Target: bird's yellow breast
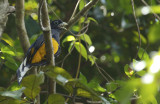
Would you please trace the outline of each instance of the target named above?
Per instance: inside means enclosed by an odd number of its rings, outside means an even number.
[[[46,52],[45,47],[45,43],[43,43],[43,45],[38,49],[36,53],[33,57],[31,63],[37,63],[45,59]],[[52,43],[54,50],[54,55],[58,50],[59,44],[58,43],[53,37],[52,39]],[[34,47],[32,50],[31,48],[31,55],[34,50]]]

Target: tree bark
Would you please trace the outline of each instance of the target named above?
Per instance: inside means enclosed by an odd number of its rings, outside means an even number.
[[[17,31],[21,44],[21,45],[23,49],[24,53],[26,53],[30,46],[30,44],[26,30],[25,26],[24,17],[24,11],[25,13],[24,6],[24,0],[16,0],[16,23]]]
[[[39,20],[41,27],[41,28],[43,31],[44,38],[45,42],[45,46],[48,46],[44,48],[46,48],[47,59],[49,63],[49,65],[54,66],[55,66],[54,54],[53,51],[52,38],[51,31],[50,22],[49,18],[47,5],[46,0],[41,0],[39,6],[40,4],[39,11]],[[51,94],[56,93],[56,83],[57,82],[53,81],[53,79],[49,78],[49,87],[48,92]]]
[[[7,22],[8,18],[8,14],[14,12],[15,10],[16,9],[12,6],[9,6],[8,0],[0,0],[0,38],[2,34]]]

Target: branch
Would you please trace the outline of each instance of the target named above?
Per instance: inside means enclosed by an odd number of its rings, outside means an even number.
[[[141,48],[141,38],[140,33],[141,35],[140,30],[140,29],[137,19],[134,6],[134,0],[131,0],[132,6],[133,14],[136,24],[139,37],[139,45],[136,55],[135,59],[136,59],[140,48]]]
[[[40,4],[39,10],[38,15],[39,13],[39,20],[41,28],[43,31],[44,38],[45,42],[45,46],[48,46],[44,48],[46,48],[47,61],[49,62],[49,65],[54,66],[55,66],[55,63],[53,50],[52,39],[51,30],[49,18],[48,14],[48,10],[46,0],[41,0],[39,4]],[[57,92],[56,91],[56,82],[51,79],[49,79],[49,89],[48,89],[50,94],[53,93]]]
[[[70,19],[71,20],[74,16],[75,15],[79,4],[81,0],[78,0],[74,10]]]
[[[6,26],[6,23],[8,19],[8,14],[14,12],[15,10],[16,9],[12,6],[9,6],[8,0],[0,0],[0,9],[1,7],[0,12],[0,16],[1,14],[0,19],[0,38],[2,34],[5,26]]]
[[[19,36],[20,41],[24,52],[25,54],[30,46],[30,43],[28,38],[25,26],[24,17],[24,10],[25,12],[24,7],[24,0],[16,0],[16,22],[17,32]]]
[[[82,10],[75,15],[75,17],[72,17],[69,21],[67,26],[65,27],[68,29],[80,19],[81,17],[82,16],[90,9],[96,4],[97,4],[99,0],[93,0],[91,1],[87,4],[85,6]],[[62,37],[63,35],[66,31],[66,30],[62,32],[61,35]]]
[[[43,32],[45,42],[45,46],[48,46],[44,48],[46,48],[47,59],[49,63],[49,65],[55,66],[54,56],[53,51],[52,38],[51,31],[50,22],[48,14],[48,10],[46,0],[41,0],[42,2],[40,3],[39,12],[39,20],[41,28]]]

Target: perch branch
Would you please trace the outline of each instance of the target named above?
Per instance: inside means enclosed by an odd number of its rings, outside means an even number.
[[[16,22],[17,32],[19,36],[20,41],[24,52],[25,54],[30,46],[30,43],[28,38],[25,26],[24,17],[24,10],[25,12],[24,7],[24,0],[16,0]]]
[[[54,66],[55,66],[55,63],[53,51],[52,39],[51,32],[50,22],[48,14],[48,10],[46,0],[41,0],[39,4],[40,4],[39,9],[39,13],[38,11],[39,16],[39,20],[41,28],[43,32],[45,42],[45,46],[48,46],[44,48],[46,48],[46,50],[47,60],[49,64],[49,65]],[[52,93],[56,93],[56,82],[51,79],[49,79],[49,89],[48,89],[50,94]]]

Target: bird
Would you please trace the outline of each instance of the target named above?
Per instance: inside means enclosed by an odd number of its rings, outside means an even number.
[[[42,33],[30,47],[27,52],[24,59],[21,64],[17,70],[17,79],[19,84],[20,84],[22,80],[26,73],[30,70],[32,66],[42,66],[47,64],[48,63],[46,55],[45,44],[43,35]],[[60,43],[60,36],[59,36],[63,29],[65,29],[65,27],[67,24],[67,23],[60,20],[55,20],[50,23],[51,27],[52,39],[52,43],[54,51],[54,56],[57,57],[59,56],[61,50]]]

